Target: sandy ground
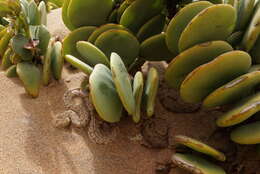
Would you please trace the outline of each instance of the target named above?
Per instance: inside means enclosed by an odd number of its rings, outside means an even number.
[[[167,100],[168,106],[166,107],[162,104],[165,99],[172,100],[172,96],[168,96],[172,91],[165,87],[164,83],[161,83],[155,110],[155,117],[143,125],[150,125],[144,129],[144,133],[154,145],[164,146],[163,149],[146,148],[146,145],[141,145],[144,141],[136,141],[136,137],[140,137],[140,125],[136,125],[131,122],[129,118],[124,118],[120,124],[120,133],[116,141],[108,145],[97,145],[91,142],[88,138],[86,130],[82,129],[72,128],[68,130],[57,129],[52,126],[51,121],[55,115],[64,111],[62,98],[65,91],[79,86],[80,80],[85,76],[81,73],[74,73],[64,70],[63,79],[59,82],[53,82],[47,87],[42,87],[39,98],[32,99],[26,95],[19,79],[10,79],[6,78],[3,72],[0,72],[0,135],[1,139],[0,144],[0,174],[170,174],[186,174],[188,173],[174,167],[168,170],[164,168],[165,164],[170,163],[170,159],[173,152],[172,147],[174,143],[172,139],[174,135],[179,134],[191,136],[197,138],[210,144],[232,157],[234,156],[234,151],[237,147],[232,144],[229,139],[228,134],[224,133],[215,126],[215,120],[219,113],[215,111],[196,111],[196,113],[184,114],[174,114],[167,109],[171,104],[173,108],[175,103]],[[242,148],[246,154],[252,154],[242,157],[251,165],[247,165],[251,172],[233,173],[236,174],[259,174],[260,162],[254,155],[253,149]],[[59,17],[55,11],[52,17],[51,15],[50,26],[51,30],[62,37],[66,34],[66,30],[60,31],[56,25],[61,25]],[[237,159],[230,158],[228,162],[229,167],[233,165],[242,165],[242,163],[236,163]],[[162,168],[166,170],[158,170]]]
[[[128,174],[145,173],[152,173],[153,169],[152,167],[155,163],[163,161],[159,156],[170,156],[168,155],[160,155],[165,153],[168,154],[168,150],[149,150],[130,140],[130,138],[136,136],[134,132],[125,136],[123,132],[120,136],[120,141],[106,146],[98,145],[94,144],[89,141],[85,130],[73,129],[66,131],[53,128],[51,122],[53,116],[58,113],[64,111],[62,100],[63,93],[69,88],[75,87],[78,79],[81,74],[70,75],[68,80],[73,81],[73,84],[63,82],[53,84],[47,88],[42,87],[40,97],[36,99],[32,99],[25,94],[23,88],[17,79],[13,80],[7,79],[2,72],[0,75],[1,82],[0,89],[0,104],[1,108],[0,115],[0,173],[4,174],[95,174],[130,173]]]

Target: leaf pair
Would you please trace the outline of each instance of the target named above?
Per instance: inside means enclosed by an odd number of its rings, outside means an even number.
[[[168,47],[172,53],[176,55],[189,48],[200,43],[216,40],[224,40],[232,33],[235,26],[236,20],[236,12],[234,8],[230,5],[224,4],[213,5],[212,3],[205,1],[201,1],[197,2],[191,3],[181,9],[179,13],[171,20],[166,32],[166,40]]]
[[[226,174],[226,172],[220,167],[204,159],[197,155],[193,154],[192,154],[175,153],[172,157],[172,159],[173,163],[177,165],[178,167],[183,168],[192,173],[197,174]],[[217,160],[221,161],[225,161],[226,159],[225,155],[223,153],[204,143],[195,139],[189,137],[178,135],[174,137],[174,139],[177,145],[181,145],[189,148],[193,150],[209,156],[214,158]]]

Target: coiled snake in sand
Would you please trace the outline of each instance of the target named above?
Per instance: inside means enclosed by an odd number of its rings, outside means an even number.
[[[98,144],[107,144],[113,141],[116,137],[119,131],[118,127],[115,127],[110,124],[104,122],[99,119],[97,114],[91,102],[90,103],[89,93],[81,90],[80,88],[75,88],[77,89],[73,89],[66,91],[63,97],[64,105],[67,110],[64,112],[57,115],[53,121],[54,126],[58,128],[64,128],[70,126],[68,125],[72,125],[78,128],[88,127],[88,135],[91,141]],[[75,101],[76,98],[80,98],[81,102],[79,102]]]

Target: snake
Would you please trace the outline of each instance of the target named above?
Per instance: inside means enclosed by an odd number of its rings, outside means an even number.
[[[57,114],[53,120],[54,127],[59,128],[66,128],[70,126],[73,126],[77,128],[81,128],[88,127],[87,131],[89,139],[94,143],[99,144],[108,144],[114,141],[118,135],[119,129],[116,125],[113,125],[105,122],[100,119],[91,101],[89,96],[89,92],[84,90],[84,91],[80,88],[76,88],[74,89],[70,89],[65,92],[63,98],[64,106],[66,110],[64,112]],[[79,98],[82,102],[75,102],[74,99]]]

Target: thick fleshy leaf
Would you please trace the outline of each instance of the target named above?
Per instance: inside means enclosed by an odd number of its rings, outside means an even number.
[[[51,35],[47,28],[43,25],[40,25],[36,26],[30,26],[30,31],[32,39],[40,41],[38,42],[40,43],[36,46],[40,49],[40,53],[43,55],[47,54],[46,53],[47,48],[51,37]]]
[[[94,44],[97,38],[103,33],[109,30],[114,29],[120,29],[128,31],[128,29],[121,25],[117,24],[112,24],[111,23],[103,25],[98,28],[89,36],[88,41],[93,44]]]
[[[260,121],[253,123],[242,126],[237,128],[231,132],[231,139],[235,142],[239,144],[260,144]]]
[[[18,76],[16,70],[17,65],[13,65],[11,66],[7,69],[5,73],[8,78],[18,77],[16,76]]]
[[[98,26],[103,24],[106,23],[107,17],[108,19],[109,14],[112,10],[114,4],[114,0],[98,0],[100,1],[92,0],[71,0],[69,4],[67,11],[68,18],[73,25],[74,26],[78,28],[78,27],[87,26]]]
[[[105,32],[100,35],[95,42],[95,44],[98,48],[104,52],[107,57],[111,57],[110,56],[112,52],[116,52],[120,56],[127,67],[134,62],[134,60],[138,57],[140,46],[139,42],[138,41],[135,36],[128,32],[124,30],[120,30],[114,29]]]
[[[247,50],[245,51],[250,51],[253,47],[259,36],[260,30],[260,6],[259,6],[254,15],[250,23],[250,24],[247,29],[245,34],[244,35],[241,45],[242,49]]]
[[[144,85],[143,74],[139,71],[135,74],[133,82],[133,93],[135,100],[136,107],[135,114],[133,116],[133,120],[136,124],[137,123],[140,121],[141,117],[141,110],[142,98]]]
[[[164,1],[162,0],[137,0],[139,1],[135,1],[125,10],[120,19],[120,24],[130,29],[133,33],[137,33],[141,27],[143,25],[150,19],[161,12],[164,6]]]
[[[38,10],[37,3],[36,5],[35,1],[30,1],[28,9],[28,18],[29,22],[28,20],[29,25],[41,25],[41,15],[39,11]]]
[[[72,31],[73,30],[77,28],[73,25],[68,17],[68,8],[71,0],[63,0],[62,11],[62,18],[63,22],[68,29]]]
[[[11,66],[12,64],[11,59],[12,51],[9,47],[5,52],[5,53],[2,59],[1,66],[2,69],[5,70]]]
[[[43,83],[44,85],[48,85],[50,83],[51,75],[51,61],[52,63],[51,57],[52,59],[51,55],[53,47],[54,42],[52,41],[54,40],[51,40],[48,45],[48,47],[46,53],[44,57],[43,64]]]
[[[168,66],[165,75],[165,79],[168,84],[172,87],[179,89],[181,84],[187,75],[200,65],[207,63],[223,53],[230,51],[234,50],[233,49],[227,42],[223,41],[211,41],[213,42],[208,42],[196,45],[186,50],[173,59]]]
[[[77,49],[80,54],[85,61],[83,62],[87,62],[90,65],[94,67],[95,65],[99,63],[109,66],[109,60],[107,56],[98,48],[94,45],[89,42],[84,41],[81,41],[77,42]]]
[[[227,127],[235,125],[240,123],[244,121],[252,116],[257,112],[260,110],[260,93],[255,94],[239,102],[229,111],[225,113],[218,118],[216,122],[219,127]]]
[[[179,136],[175,136],[174,139],[177,144],[180,144],[190,148],[201,153],[208,155],[220,161],[225,161],[226,159],[225,155],[221,152],[210,146],[202,142],[186,136],[177,135]]]
[[[27,93],[33,97],[38,97],[39,93],[39,91],[41,80],[41,74],[39,68],[34,65],[30,63],[26,62],[21,62],[23,63],[18,63],[16,69],[17,73],[19,77],[23,83],[26,91],[27,91]]]
[[[129,7],[134,0],[126,0],[125,2],[124,0],[118,9],[117,14],[117,21],[119,24],[122,14],[123,16],[124,11]]]
[[[175,55],[170,52],[166,44],[165,35],[166,37],[165,33],[161,33],[153,36],[147,39],[141,44],[140,49],[140,56],[146,60],[153,61],[164,61],[173,59]]]
[[[249,54],[245,52],[241,51],[230,51],[219,56],[210,62],[206,64],[200,66],[191,72],[185,79],[182,83],[180,89],[180,94],[183,100],[187,102],[194,103],[201,102],[205,97],[218,88],[223,85],[237,77],[241,75],[246,73],[249,69],[251,65],[251,58]]]
[[[161,14],[158,15],[152,18],[141,27],[136,36],[140,42],[142,42],[150,37],[154,35],[160,34],[163,30],[165,26],[166,22],[166,18],[165,15]]]
[[[89,78],[90,90],[90,94],[92,102],[93,103],[96,110],[100,117],[105,121],[112,123],[119,122],[122,115],[122,113],[123,107],[119,97],[112,79],[112,75],[110,70],[104,65],[103,64],[99,64],[95,66],[95,67]]]
[[[146,82],[145,81],[145,85],[144,94],[143,95],[146,108],[146,112],[148,117],[150,117],[154,114],[154,110],[156,99],[157,94],[159,85],[159,77],[158,73],[156,69],[152,67],[152,68],[149,69]]]
[[[92,26],[88,26],[86,27],[82,27],[75,30],[68,34],[63,41],[63,55],[71,55],[78,58],[82,60],[84,60],[80,55],[77,50],[76,45],[77,42],[80,41],[88,40],[88,39],[91,34],[91,33],[97,28]]]
[[[249,95],[253,93],[255,89],[260,83],[260,71],[253,71],[255,72],[248,73],[239,77],[224,85],[217,89],[208,96],[207,96],[203,102],[203,106],[208,107],[213,107],[220,106],[238,101],[240,99]]]
[[[247,28],[248,22],[249,22],[251,17],[254,12],[254,10],[255,0],[240,0],[239,2],[237,13],[237,21],[235,30],[237,31],[242,30],[244,30],[246,26]]]
[[[181,35],[178,43],[179,51],[181,52],[197,44],[209,41],[218,40],[225,40],[233,31],[235,26],[236,20],[236,11],[231,5],[223,4],[219,4],[207,8],[202,11],[198,15],[193,18],[184,30]]]
[[[14,34],[14,31],[12,29],[8,28],[4,36],[1,38],[0,43],[0,56],[1,58],[4,54],[9,45],[9,43]]]
[[[226,172],[220,167],[205,160],[197,156],[189,154],[183,154],[177,153],[172,156],[172,160],[174,164],[181,168],[183,168],[190,172],[194,173],[195,174],[226,174]]]
[[[170,50],[175,56],[179,53],[178,44],[181,34],[186,27],[193,18],[200,12],[206,8],[213,5],[213,4],[207,1],[200,1],[198,2],[190,3],[180,10],[172,19],[169,24],[166,31],[166,41],[167,45]]]
[[[47,24],[47,12],[46,5],[44,1],[42,1],[39,3],[38,10],[40,12],[41,24],[46,26]]]
[[[15,53],[12,53],[10,59],[12,63],[12,64],[16,64],[23,61],[19,55]]]
[[[62,50],[62,43],[58,41],[58,42],[55,43],[52,50],[51,55],[51,68],[53,76],[56,80],[62,79],[61,78],[62,70],[64,62],[64,57],[63,57],[61,52]]]
[[[25,0],[20,0],[22,12],[23,12],[24,16],[28,16],[29,10],[29,1]]]
[[[133,93],[132,88],[130,77],[124,64],[122,60],[118,54],[114,53],[112,53],[110,59],[110,64],[112,75],[113,80],[117,91],[122,103],[124,107],[130,115],[134,115],[136,109],[135,106],[136,106],[134,97]]]
[[[83,62],[77,58],[71,55],[66,55],[65,58],[65,60],[75,67],[79,69],[85,73],[85,74],[90,75],[92,73],[93,69],[92,67]]]
[[[32,60],[33,57],[31,51],[27,49],[25,49],[25,46],[29,43],[29,39],[24,36],[25,35],[19,34],[17,35],[16,35],[12,38],[11,43],[12,48],[16,54],[18,54],[21,58],[21,59],[25,61],[29,61]]]

